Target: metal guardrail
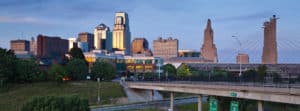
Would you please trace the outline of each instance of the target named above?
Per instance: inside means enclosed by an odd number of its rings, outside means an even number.
[[[131,81],[129,82],[138,83],[163,83],[180,84],[193,84],[210,85],[218,85],[233,86],[237,86],[254,87],[260,87],[277,88],[293,88],[300,89],[300,85],[299,83],[291,84],[286,84],[280,83],[282,84],[277,83],[279,84],[271,83],[265,83],[249,82],[210,82],[194,81]]]

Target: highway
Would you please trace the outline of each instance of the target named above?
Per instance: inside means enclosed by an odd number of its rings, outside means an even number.
[[[123,105],[113,106],[103,107],[99,108],[91,109],[91,111],[110,111],[127,110],[135,110],[149,108],[154,107],[158,108],[156,107],[169,107],[170,103],[170,100],[161,100],[157,101],[152,101],[140,103],[132,104]],[[197,102],[197,98],[195,97],[189,97],[185,98],[180,98],[174,99],[174,104],[177,105],[192,103],[196,103]]]
[[[251,100],[266,101],[283,103],[292,104],[300,104],[300,89],[299,84],[289,84],[291,85],[285,84],[268,84],[246,83],[241,83],[235,82],[237,83],[227,82],[189,82],[185,81],[181,82],[178,81],[174,82],[128,82],[126,83],[129,88],[145,90],[152,90],[172,92],[176,92],[193,94],[206,95],[218,96],[225,97],[231,97],[243,99],[249,99]],[[234,96],[232,96],[232,93],[234,93]]]

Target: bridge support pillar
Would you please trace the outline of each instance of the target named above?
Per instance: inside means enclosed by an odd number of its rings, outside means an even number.
[[[256,107],[258,107],[258,111],[263,111],[263,102],[261,101],[257,101],[258,106]]]
[[[198,95],[198,111],[202,111],[202,95]]]
[[[170,106],[169,111],[173,111],[174,105],[174,93],[172,91],[170,94]]]

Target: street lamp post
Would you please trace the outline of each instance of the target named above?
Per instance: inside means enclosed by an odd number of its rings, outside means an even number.
[[[239,67],[239,78],[241,83],[242,79],[241,81],[242,72],[241,65],[242,67],[241,61],[241,57],[238,57]],[[238,51],[238,55],[237,56],[240,54],[241,46],[242,45],[240,41],[236,36],[231,36],[234,38],[238,41],[239,45]]]
[[[166,72],[166,79],[168,82],[168,69]]]
[[[160,78],[161,74],[160,73],[161,69],[160,71],[161,63],[162,62],[158,61],[158,69],[159,67],[158,72],[159,76],[158,74],[159,78],[158,76],[159,80],[160,82]]]
[[[98,86],[97,99],[97,103],[100,104],[100,78],[97,78]]]

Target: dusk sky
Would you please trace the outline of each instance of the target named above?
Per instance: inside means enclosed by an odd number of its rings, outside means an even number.
[[[298,0],[201,0],[75,0],[0,0],[0,47],[9,48],[9,41],[15,39],[29,39],[40,34],[52,36],[59,36],[66,39],[70,37],[77,37],[78,32],[89,32],[93,33],[93,30],[98,24],[103,23],[109,26],[112,31],[113,27],[114,17],[115,12],[122,11],[128,13],[132,38],[141,37],[147,38],[150,44],[159,37],[173,37],[179,39],[179,49],[190,49],[199,51],[203,41],[203,33],[208,18],[212,19],[212,25],[214,32],[214,42],[218,50],[218,57],[221,62],[230,62],[234,64],[238,46],[237,41],[230,36],[236,35],[242,43],[242,52],[250,54],[250,63],[260,63],[263,44],[263,32],[262,25],[264,21],[268,20],[274,13],[279,19],[277,23],[277,39],[279,55],[278,59],[279,63],[300,63],[300,1]]]

